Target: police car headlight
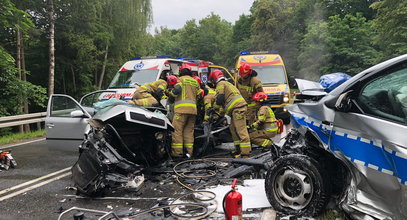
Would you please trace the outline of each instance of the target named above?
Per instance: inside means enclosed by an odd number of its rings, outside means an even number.
[[[289,97],[288,96],[284,96],[283,98],[283,102],[289,102]]]

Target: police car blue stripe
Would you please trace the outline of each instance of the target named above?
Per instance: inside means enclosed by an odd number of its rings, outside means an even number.
[[[330,151],[335,152],[340,152],[354,163],[397,177],[400,183],[407,184],[407,165],[407,155],[403,155],[400,153],[389,149],[377,141],[373,141],[365,138],[358,137],[354,135],[333,130],[331,134]],[[297,117],[293,115],[294,120],[292,121],[294,127],[304,126],[308,127],[316,133],[324,144],[328,144],[329,137],[323,125],[317,122],[309,120],[304,117]]]

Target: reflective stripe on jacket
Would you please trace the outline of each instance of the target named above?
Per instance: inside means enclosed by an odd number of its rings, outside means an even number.
[[[174,107],[174,112],[176,113],[187,114],[191,114],[196,115],[197,113],[197,108],[196,103],[197,99],[201,94],[201,90],[197,81],[190,76],[183,76],[178,79],[178,81],[176,85],[175,84],[174,90],[169,94],[175,98]],[[181,88],[181,92],[180,93],[176,93],[173,91],[177,88],[176,87]]]
[[[263,92],[263,89],[262,84],[258,77],[248,77],[247,79],[241,78],[243,77],[238,76],[237,81],[237,86],[241,94],[247,103],[249,103],[249,106],[251,105],[250,103],[252,103],[252,98],[255,93],[259,92]]]
[[[164,91],[167,89],[167,82],[165,80],[161,79],[158,80],[150,83],[145,84],[149,89],[148,91],[151,93],[155,93],[160,89]]]
[[[275,115],[272,109],[268,106],[261,106],[257,114],[257,119],[256,123],[259,124],[259,130],[274,131],[275,131],[279,128],[278,127],[276,124],[276,120]]]
[[[152,95],[158,95],[156,94],[158,90],[158,89],[162,89],[162,91],[165,91],[167,88],[167,83],[165,80],[161,79],[158,80],[150,83],[146,83],[138,87],[135,92],[136,94],[136,92],[140,94],[141,93],[149,93],[144,95],[147,97],[149,97]],[[134,94],[133,96],[133,100],[135,100]]]
[[[218,107],[215,103],[214,107],[219,110],[221,107],[225,110],[226,114],[230,114],[232,109],[240,107],[248,105],[247,104],[243,97],[241,95],[238,89],[233,85],[229,82],[224,80],[219,82],[218,82],[216,86],[216,97],[223,95],[224,97],[224,101],[223,105]]]

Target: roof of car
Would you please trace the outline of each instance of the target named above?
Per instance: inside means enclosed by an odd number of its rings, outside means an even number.
[[[162,64],[163,66],[166,61],[177,62],[182,63],[182,61],[175,59],[168,58],[164,58],[162,59],[140,59],[127,61],[122,67],[120,70],[123,71],[127,70],[142,69],[159,69]]]

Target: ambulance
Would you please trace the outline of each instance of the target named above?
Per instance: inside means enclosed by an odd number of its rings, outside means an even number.
[[[279,54],[275,51],[260,51],[256,52],[242,51],[236,62],[235,68],[236,70],[236,78],[241,63],[247,63],[251,66],[253,70],[257,72],[257,76],[261,81],[263,85],[264,92],[268,95],[268,100],[265,102],[275,111],[276,117],[282,119],[286,125],[290,122],[290,115],[284,107],[291,102],[292,104],[292,97],[290,91],[287,74],[283,60]],[[234,83],[237,85],[237,82]]]
[[[146,57],[135,57],[125,63],[119,70],[116,74],[108,87],[107,91],[114,91],[117,93],[108,93],[104,94],[101,100],[107,100],[113,98],[121,99],[126,101],[132,99],[132,96],[137,87],[147,83],[155,81],[159,79],[164,79],[168,75],[178,75],[179,69],[184,61],[176,59],[168,58],[168,56],[150,56]]]

